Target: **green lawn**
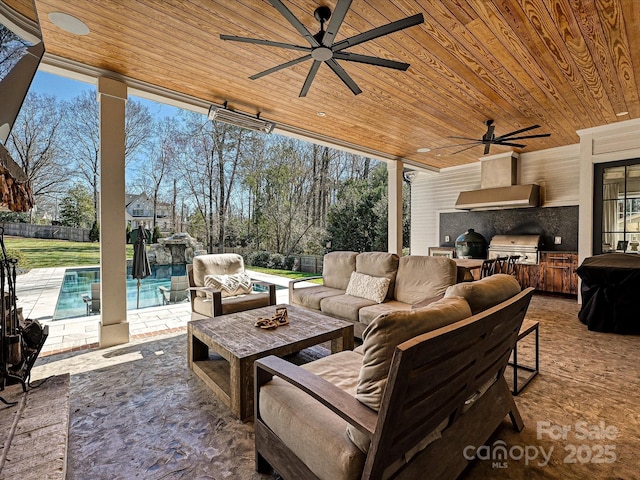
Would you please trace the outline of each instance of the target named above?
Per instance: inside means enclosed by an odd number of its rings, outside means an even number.
[[[46,268],[76,266],[99,265],[100,261],[99,257],[100,243],[71,242],[63,240],[41,239],[14,237],[5,236],[6,249],[13,249],[21,251],[25,258],[26,263],[20,266],[24,268]],[[249,266],[252,270],[264,273],[271,274],[293,279],[315,276],[315,274],[299,272],[280,270]],[[133,258],[133,245],[126,245],[127,258]],[[315,282],[322,283],[322,279]]]
[[[7,249],[15,249],[22,252],[26,260],[26,264],[21,266],[25,268],[42,268],[76,266],[97,265],[100,263],[100,247],[99,243],[94,243],[76,242],[60,240],[10,237],[6,236],[4,240]],[[126,245],[127,258],[133,258],[133,245]]]

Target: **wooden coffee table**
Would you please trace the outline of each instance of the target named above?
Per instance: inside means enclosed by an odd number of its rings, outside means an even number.
[[[188,322],[188,364],[195,374],[201,378],[232,411],[241,420],[248,420],[253,416],[254,360],[270,355],[284,356],[330,340],[332,353],[354,349],[354,334],[353,323],[340,320],[315,312],[289,305],[277,305],[286,307],[290,323],[272,330],[266,330],[253,326],[257,317],[271,317],[275,312],[276,306],[272,306]]]

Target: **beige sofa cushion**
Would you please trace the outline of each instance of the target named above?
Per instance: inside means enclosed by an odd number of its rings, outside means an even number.
[[[492,307],[510,298],[520,292],[521,288],[518,282],[513,276],[505,274],[495,274],[476,281],[469,282],[465,282],[450,286],[445,293],[445,298],[458,296],[466,299],[470,306],[473,314],[475,314]]]
[[[364,468],[365,456],[349,439],[346,428],[347,422],[314,399],[300,390],[275,377],[272,381],[261,388],[259,401],[260,415],[265,424],[322,480],[351,480],[359,479]],[[315,361],[303,366],[306,370],[322,377],[354,397],[358,376],[362,362],[362,356],[352,351],[344,351]]]
[[[457,265],[451,258],[432,256],[405,256],[399,259],[398,270],[395,284],[394,299],[409,304],[415,304],[425,299],[444,294],[447,288],[456,283],[457,275]]]
[[[205,275],[229,275],[233,274],[244,273],[244,262],[242,256],[233,253],[227,254],[212,254],[195,256],[193,260],[193,279],[195,287],[201,287],[205,285]],[[206,292],[196,292],[197,297],[206,297]]]
[[[359,310],[364,307],[375,305],[377,302],[363,298],[344,294],[346,295],[332,296],[323,298],[320,303],[322,313],[334,317],[347,320],[353,322],[358,322],[359,314]]]
[[[367,326],[377,317],[382,314],[385,314],[393,311],[408,310],[412,308],[412,305],[393,300],[389,300],[382,303],[361,308],[358,313],[359,322]]]
[[[451,297],[435,302],[424,308],[392,312],[379,316],[365,329],[363,337],[363,365],[359,376],[356,396],[358,400],[375,410],[379,410],[393,354],[397,345],[417,336],[471,316],[471,311],[466,301],[459,297]]]
[[[356,262],[357,252],[342,251],[326,253],[323,258],[323,282],[324,286],[345,291],[348,285],[352,272],[356,270]]]
[[[311,287],[301,287],[293,289],[292,297],[289,299],[289,303],[302,306],[309,309],[317,310],[319,311],[321,307],[321,302],[323,298],[340,295],[344,295],[345,291],[340,289],[331,288],[323,285]]]
[[[398,255],[385,252],[364,252],[357,255],[356,260],[356,272],[376,277],[384,277],[389,278],[390,282],[388,292],[385,298],[393,299],[396,277],[398,266]]]

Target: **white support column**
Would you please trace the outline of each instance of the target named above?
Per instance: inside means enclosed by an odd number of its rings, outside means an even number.
[[[387,162],[388,178],[388,252],[402,256],[402,202],[403,172],[404,165],[402,161],[397,160],[392,162]]]
[[[100,131],[100,240],[101,288],[101,317],[99,337],[100,348],[129,342],[129,325],[127,321],[126,298],[125,194],[125,109],[127,97],[127,85],[121,82],[101,76],[98,80],[98,92]]]

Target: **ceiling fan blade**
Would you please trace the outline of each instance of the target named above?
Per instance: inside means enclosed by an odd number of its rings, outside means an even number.
[[[456,136],[449,136],[446,138],[460,139],[465,140],[469,140],[477,142],[477,143],[481,143],[483,141],[481,140],[466,137]]]
[[[340,27],[343,22],[347,12],[349,10],[352,0],[339,0],[330,18],[330,20],[322,40],[323,45],[329,47],[331,46]]]
[[[308,41],[313,48],[321,46],[319,42],[316,39],[308,30],[293,14],[282,2],[281,0],[268,0],[274,8],[276,8],[281,15]]]
[[[249,77],[249,79],[254,80],[270,74],[276,72],[280,70],[297,64],[312,58],[310,54],[304,56],[279,65],[271,68],[262,72],[260,72]]]
[[[506,137],[508,138],[503,137],[499,140],[504,140],[508,141],[525,139],[536,138],[549,137],[552,135],[549,133],[545,134],[541,134],[531,135],[512,137]],[[496,140],[498,140],[497,137]]]
[[[496,137],[496,139],[502,139],[528,131],[536,128],[540,128],[540,125],[534,125],[518,130]]]
[[[266,40],[235,36],[221,34],[220,37],[223,40],[239,42],[262,45],[283,48],[302,51],[310,51],[312,48],[302,46],[277,42]]]
[[[431,149],[432,151],[441,149],[450,148],[461,146],[471,145],[474,146],[479,145],[482,143],[478,141],[474,141],[472,142],[455,144],[446,146],[436,147]]]
[[[500,141],[499,142],[493,141],[495,142],[491,142],[491,144],[498,145],[506,146],[510,146],[515,147],[522,148],[526,147],[526,145]]]
[[[358,95],[362,92],[355,82],[347,73],[334,59],[329,59],[331,60],[326,61],[327,64],[345,84],[350,88],[354,95]]]
[[[410,65],[406,63],[365,55],[356,54],[347,52],[337,52],[333,54],[333,58],[360,63],[373,65],[406,71]]]
[[[317,60],[314,60],[299,95],[299,97],[305,97],[310,87],[322,62]]]
[[[389,24],[381,26],[351,37],[334,44],[331,48],[333,52],[336,52],[368,41],[377,38],[424,22],[424,18],[422,13],[420,13],[404,19],[389,23]]]
[[[453,154],[457,154],[465,151],[475,147],[476,146],[480,144],[478,143],[473,144],[475,145],[470,146],[452,153]],[[487,153],[489,152],[484,152]],[[485,148],[486,150],[486,147]]]

